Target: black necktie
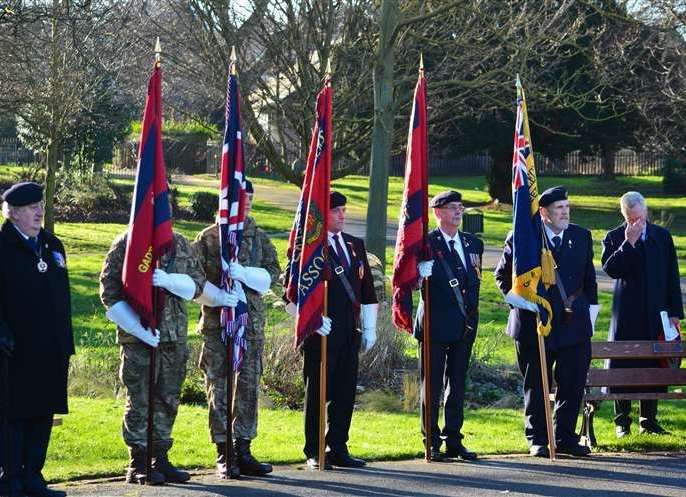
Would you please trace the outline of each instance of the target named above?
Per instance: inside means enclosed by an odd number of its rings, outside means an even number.
[[[461,260],[455,248],[455,240],[451,240],[449,241],[450,251],[451,253],[455,259],[459,262],[461,262]]]
[[[38,246],[38,241],[37,237],[29,237],[27,240],[28,243],[31,248],[34,252],[37,250]]]
[[[333,237],[335,244],[335,250],[338,256],[340,262],[346,271],[349,267],[349,263],[346,256],[340,241],[338,234],[334,234]]]
[[[562,241],[561,237],[559,236],[554,236],[552,239],[554,246],[554,250],[559,253],[561,247]]]

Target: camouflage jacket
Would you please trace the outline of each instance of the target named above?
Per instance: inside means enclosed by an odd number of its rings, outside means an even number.
[[[115,238],[105,259],[100,276],[100,298],[107,309],[123,298],[122,291],[122,275],[126,244],[126,233]],[[169,273],[185,273],[194,280],[196,287],[195,298],[200,294],[206,280],[203,270],[191,245],[186,238],[174,232],[175,251],[162,257],[160,265],[163,270]],[[158,327],[161,342],[186,342],[188,324],[185,302],[181,298],[165,291],[165,302],[161,316],[158,321]],[[117,333],[117,343],[137,343],[138,339],[118,328]]]
[[[277,281],[280,271],[276,249],[265,232],[256,225],[254,218],[248,216],[244,224],[243,237],[238,258],[240,264],[247,267],[259,267],[264,269],[270,274],[272,285]],[[200,232],[193,243],[194,247],[208,280],[216,286],[220,285],[221,268],[219,252],[218,228],[215,223]],[[266,307],[259,293],[243,285],[247,297],[249,317],[245,335],[248,340],[263,339],[266,319]],[[203,335],[220,334],[220,309],[202,306],[201,317],[198,326],[198,332]]]

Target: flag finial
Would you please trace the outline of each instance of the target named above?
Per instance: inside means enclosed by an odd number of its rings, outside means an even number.
[[[237,58],[235,46],[232,46],[231,50],[230,59],[230,74],[234,76],[237,75]]]
[[[423,52],[420,52],[420,56],[419,69],[420,72],[423,72],[424,70]]]
[[[329,58],[327,62],[327,64],[325,74],[327,77],[331,77],[332,72],[331,65],[331,59]]]
[[[155,57],[155,62],[159,65],[161,61],[161,49],[160,38],[158,37],[157,36],[154,49]]]
[[[521,88],[522,84],[521,85],[521,80],[518,72],[516,75],[516,86],[519,88]]]

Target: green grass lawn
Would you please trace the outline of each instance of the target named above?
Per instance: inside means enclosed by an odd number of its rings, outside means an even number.
[[[126,448],[121,439],[120,430],[123,408],[121,402],[103,399],[71,398],[71,414],[63,417],[63,425],[54,429],[44,476],[52,482],[123,474],[127,461]],[[356,411],[353,418],[349,447],[354,455],[370,460],[385,460],[421,457],[423,449],[417,414],[370,411]],[[523,420],[519,410],[482,408],[477,410],[467,410],[464,430],[466,446],[482,454],[526,453],[527,448],[523,433]],[[615,439],[610,404],[606,402],[596,416],[596,433],[600,451],[637,451],[682,449],[686,443],[686,410],[668,402],[660,404],[660,419],[664,427],[673,433],[668,436],[650,436],[634,434],[621,440]],[[253,444],[253,451],[257,457],[275,464],[303,463],[302,447],[304,442],[302,428],[302,413],[297,411],[261,409],[259,435]],[[207,412],[205,407],[182,405],[174,430],[175,444],[171,452],[172,462],[185,468],[213,468],[215,451],[209,440],[207,425]]]

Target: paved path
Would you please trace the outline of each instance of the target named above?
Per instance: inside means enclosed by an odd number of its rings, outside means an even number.
[[[69,496],[90,497],[206,497],[229,496],[252,497],[337,497],[350,496],[373,497],[492,497],[500,496],[591,497],[649,497],[666,496],[683,497],[686,493],[686,455],[616,455],[594,455],[588,459],[561,459],[555,462],[527,457],[488,457],[473,463],[426,463],[417,460],[396,462],[374,463],[361,470],[337,470],[325,472],[312,472],[293,467],[277,467],[271,477],[224,482],[209,474],[195,475],[189,484],[163,487],[140,487],[117,482],[75,485],[66,487]]]

